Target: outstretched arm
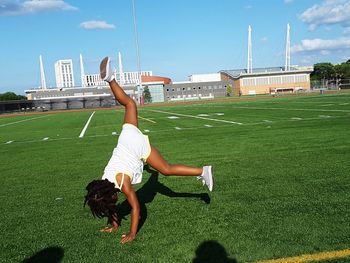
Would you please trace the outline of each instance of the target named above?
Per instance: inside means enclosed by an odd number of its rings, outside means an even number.
[[[124,244],[125,243],[129,242],[135,239],[137,233],[139,221],[140,213],[140,207],[136,194],[131,185],[130,177],[126,176],[125,175],[124,183],[122,187],[122,191],[125,195],[132,209],[131,216],[131,224],[129,233],[125,234],[122,235],[122,238],[120,242]]]
[[[119,103],[125,107],[125,110],[124,123],[129,123],[135,125],[136,127],[138,126],[137,111],[137,107],[135,101],[129,97],[115,80],[114,78],[113,80],[109,82],[110,87],[116,99]]]

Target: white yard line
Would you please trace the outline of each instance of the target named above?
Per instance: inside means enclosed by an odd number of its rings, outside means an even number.
[[[332,112],[349,112],[350,114],[350,110],[345,110],[319,109],[313,109],[295,108],[287,108],[269,107],[249,107],[239,106],[235,106],[231,108],[238,109],[244,109],[261,110],[277,110],[294,111],[309,111]]]
[[[84,127],[79,136],[79,138],[83,138],[86,131],[92,118],[95,113],[95,110],[90,116]]]
[[[0,127],[8,126],[11,125],[19,123],[28,121],[36,119],[44,118],[45,117],[49,117],[46,115],[44,116],[37,117],[33,118],[27,119],[22,120],[9,123],[1,124]]]
[[[156,122],[150,119],[139,116],[137,117],[143,120],[145,120],[152,123],[156,123]]]
[[[188,117],[193,118],[207,120],[218,122],[221,122],[235,124],[241,125],[243,123],[231,121],[219,119],[208,118],[204,117],[191,115],[183,114],[176,113],[163,111],[157,110],[149,110],[149,111],[161,113],[175,115],[184,117]]]

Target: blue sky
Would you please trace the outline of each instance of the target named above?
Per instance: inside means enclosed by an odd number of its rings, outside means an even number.
[[[340,63],[350,59],[350,0],[175,0],[135,0],[141,63],[142,70],[152,70],[154,75],[166,76],[175,81],[185,81],[192,74],[217,72],[224,69],[246,68],[247,60],[247,29],[250,24],[252,28],[253,58],[253,67],[261,67],[284,66],[286,26],[290,22],[292,52],[291,61],[292,65],[311,65],[322,62]],[[24,90],[40,86],[39,54],[43,56],[47,86],[55,86],[54,63],[60,59],[73,59],[76,85],[80,83],[79,53],[83,54],[86,74],[98,73],[99,60],[108,54],[116,65],[117,52],[122,53],[124,71],[137,71],[137,65],[132,10],[132,0],[0,0],[0,94],[9,90],[24,95]]]

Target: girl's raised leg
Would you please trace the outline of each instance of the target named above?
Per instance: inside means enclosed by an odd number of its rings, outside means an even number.
[[[129,97],[120,86],[114,78],[113,73],[110,67],[110,61],[108,57],[105,57],[101,62],[100,67],[100,71],[101,79],[102,79],[108,82],[113,94],[118,102],[125,107],[124,123],[129,123],[135,125],[136,127],[138,126],[137,111],[137,106],[134,100]]]

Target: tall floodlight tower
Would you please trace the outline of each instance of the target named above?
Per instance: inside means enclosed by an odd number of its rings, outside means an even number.
[[[285,58],[285,71],[289,71],[290,69],[291,58],[290,55],[290,25],[288,22],[287,27],[286,43]]]
[[[142,101],[142,88],[141,69],[140,58],[139,49],[139,45],[137,28],[136,15],[135,9],[135,5],[134,0],[132,0],[132,4],[133,18],[134,26],[135,42],[136,50],[137,64],[139,81],[138,86],[138,94],[137,99],[138,97],[138,103],[143,104]]]
[[[43,64],[42,57],[40,54],[39,58],[40,66],[40,73],[41,83],[41,87],[39,88],[43,89],[47,89],[45,75]]]
[[[83,60],[82,54],[80,54],[80,63],[81,79],[81,85],[83,88],[86,87],[85,74]]]
[[[119,51],[118,53],[118,61],[119,65],[118,63],[119,75],[119,81],[120,85],[124,85],[125,84],[125,80],[124,75],[122,63],[121,53]]]
[[[250,24],[248,27],[248,50],[247,67],[247,73],[252,73],[252,45],[251,34],[252,30]]]

